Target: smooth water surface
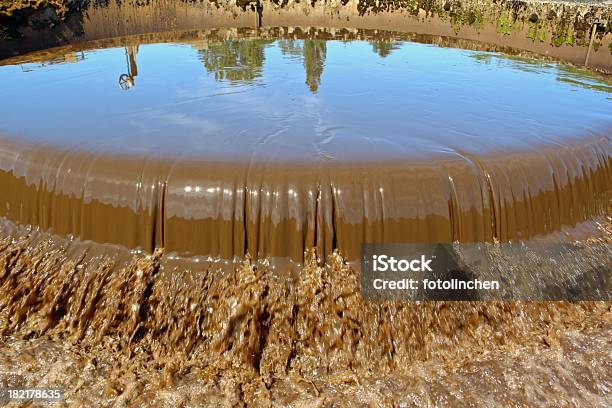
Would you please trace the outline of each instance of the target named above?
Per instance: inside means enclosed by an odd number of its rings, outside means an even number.
[[[590,136],[609,136],[612,132],[612,85],[579,70],[566,66],[513,58],[493,53],[447,48],[403,40],[400,35],[358,40],[293,38],[286,34],[270,39],[213,33],[168,43],[138,45],[137,39],[124,40],[125,46],[105,49],[91,49],[96,44],[86,44],[83,51],[59,49],[24,57],[19,64],[0,66],[1,112],[0,137],[27,139],[70,148],[152,156],[188,157],[264,161],[338,161],[422,158],[442,152],[467,151],[477,154],[527,149],[534,146]]]

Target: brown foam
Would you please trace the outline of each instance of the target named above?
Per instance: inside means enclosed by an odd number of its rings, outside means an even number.
[[[500,404],[531,404],[540,398],[560,404],[565,400],[596,403],[608,398],[601,386],[610,378],[609,357],[610,302],[366,302],[360,295],[358,273],[334,253],[323,266],[309,251],[306,263],[295,276],[279,274],[268,266],[245,259],[228,269],[219,264],[175,267],[168,255],[131,252],[122,247],[69,240],[0,220],[0,380],[5,387],[60,387],[69,404],[109,406],[121,400],[130,406],[177,406],[176,400],[192,405],[217,406],[223,402],[285,406],[296,400],[309,407],[314,400],[358,406],[363,401],[397,403],[408,399],[455,398],[460,402],[494,401]],[[589,244],[603,249],[611,240],[609,227]],[[514,392],[517,382],[531,388],[531,392]]]

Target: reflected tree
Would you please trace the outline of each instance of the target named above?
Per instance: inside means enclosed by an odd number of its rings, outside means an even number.
[[[245,40],[231,40],[208,44],[207,49],[198,49],[199,57],[208,72],[214,75],[216,80],[222,81],[226,80],[234,82],[244,81],[249,82],[261,76],[265,57],[265,48],[274,40],[252,39]],[[306,83],[313,94],[318,91],[326,59],[326,40],[305,40],[301,41],[287,40],[278,40],[278,46],[283,55],[293,58],[301,58],[306,72]]]
[[[374,52],[378,54],[382,58],[384,58],[391,54],[393,51],[399,49],[399,45],[392,41],[384,41],[378,40],[380,41],[371,41],[370,43],[372,46]]]
[[[200,59],[209,73],[214,74],[216,80],[222,81],[227,80],[233,82],[250,82],[262,75],[262,70],[265,57],[265,47],[274,41],[270,40],[256,39],[247,39],[245,40],[230,40],[218,43],[213,43],[209,44],[207,49],[201,49],[198,51]]]
[[[302,41],[299,41],[287,39],[280,39],[277,43],[280,50],[283,55],[293,59],[299,59],[301,60],[303,56],[303,52]]]
[[[303,52],[304,64],[306,72],[306,83],[311,91],[316,94],[319,86],[325,63],[326,53],[326,40],[305,40],[303,45],[304,49]]]
[[[277,43],[283,55],[296,59],[302,59],[306,73],[306,82],[311,92],[316,93],[320,84],[321,78],[324,68],[326,56],[326,40],[305,40],[301,41],[287,40],[281,40]]]

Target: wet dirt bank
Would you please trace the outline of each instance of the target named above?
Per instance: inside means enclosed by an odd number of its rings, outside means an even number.
[[[131,252],[121,248],[68,240],[2,221],[0,232],[0,333],[0,383],[7,387],[62,387],[68,405],[128,406],[329,406],[391,406],[519,404],[532,405],[538,401],[558,405],[607,405],[610,401],[610,329],[612,322],[609,302],[366,302],[360,297],[357,273],[336,254],[330,256],[324,266],[310,252],[296,282],[246,258],[234,268],[173,268],[166,255]],[[610,243],[609,219],[590,242]]]
[[[28,8],[12,11],[5,10],[5,17],[0,16],[0,26],[3,26],[5,40],[0,40],[0,58],[24,52],[62,44],[143,33],[223,27],[268,26],[309,26],[343,28],[382,29],[423,34],[441,35],[485,42],[529,51],[581,65],[585,63],[591,37],[594,33],[589,60],[590,67],[609,73],[612,65],[612,7],[606,3],[541,2],[468,0],[463,2],[446,0],[424,1],[415,0],[371,2],[367,0],[351,1],[320,1],[305,3],[286,1],[234,2],[210,1],[151,0],[143,1],[66,2],[54,8],[49,5],[43,12]]]

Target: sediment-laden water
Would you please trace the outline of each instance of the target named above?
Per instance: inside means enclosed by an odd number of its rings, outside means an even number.
[[[493,246],[509,240],[575,241],[601,249],[602,263],[609,265],[612,131],[611,87],[605,78],[568,66],[485,51],[444,48],[440,38],[361,32],[358,39],[314,30],[279,29],[267,31],[235,30],[168,34],[165,43],[156,34],[60,48],[5,61],[0,68],[1,110],[0,144],[0,387],[60,387],[70,406],[236,406],[329,406],[550,405],[602,406],[611,405],[610,302],[367,302],[360,296],[359,271],[352,266],[362,242],[487,242]]]
[[[549,234],[605,214],[611,195],[611,86],[605,79],[571,67],[499,54],[441,47],[410,41],[395,33],[362,33],[362,39],[353,41],[326,31],[278,29],[261,38],[255,30],[171,34],[172,43],[138,45],[133,39],[113,40],[125,47],[101,48],[94,43],[82,45],[83,51],[59,49],[6,61],[0,69],[4,117],[0,127],[0,155],[1,215],[19,223],[36,225],[59,234],[153,250],[158,247],[184,255],[287,257],[301,262],[304,251],[315,246],[322,257],[337,248],[350,259],[357,258],[362,242],[474,242],[524,239]],[[433,38],[418,36],[411,39],[434,43]],[[34,107],[32,97],[49,103]]]
[[[0,349],[0,380],[5,387],[60,387],[70,406],[111,406],[125,403],[133,406],[361,406],[507,405],[528,406],[539,404],[589,406],[604,406],[610,404],[610,302],[367,302],[361,298],[357,273],[337,255],[331,255],[325,264],[318,262],[311,251],[298,277],[282,276],[264,264],[254,265],[248,259],[234,268],[176,268],[163,254],[130,253],[121,248],[70,241],[3,222],[0,244],[0,307],[2,342]],[[593,241],[609,243],[610,233],[604,227]]]

